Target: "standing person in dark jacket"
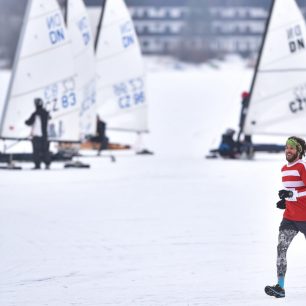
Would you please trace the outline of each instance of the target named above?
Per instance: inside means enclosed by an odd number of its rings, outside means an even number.
[[[34,102],[36,110],[32,113],[29,119],[25,121],[25,124],[32,127],[32,133],[31,131],[32,138],[33,154],[33,158],[35,166],[34,169],[40,169],[40,165],[42,161],[45,163],[46,169],[50,169],[49,168],[51,161],[49,150],[48,131],[47,132],[48,125],[48,121],[50,118],[49,112],[44,109],[43,104],[43,100],[40,98],[34,98]]]
[[[97,136],[98,141],[100,144],[98,151],[98,155],[100,155],[101,151],[107,149],[109,140],[107,136],[106,135],[106,124],[98,115],[97,117],[97,126],[96,130]]]
[[[252,136],[250,135],[244,135],[244,138],[241,142],[241,134],[242,134],[249,106],[250,99],[250,95],[249,92],[244,91],[241,95],[242,100],[241,103],[241,110],[239,122],[239,131],[237,139],[241,144],[240,149],[241,153],[245,153],[248,158],[252,158],[254,154],[254,150],[252,142]]]
[[[241,111],[240,115],[239,124],[240,132],[243,129],[247,113],[249,105],[250,95],[248,92],[244,91],[241,95],[242,100],[241,103]]]

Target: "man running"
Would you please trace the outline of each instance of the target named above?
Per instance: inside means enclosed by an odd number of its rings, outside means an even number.
[[[281,209],[285,209],[282,221],[279,228],[278,244],[277,249],[277,271],[278,283],[274,286],[266,286],[265,289],[266,294],[279,298],[285,297],[285,290],[284,288],[285,276],[287,268],[287,261],[286,257],[287,251],[294,237],[300,232],[306,236],[306,162],[302,161],[302,157],[305,156],[306,145],[304,139],[293,136],[288,138],[286,144],[285,153],[286,159],[288,163],[282,167],[282,181],[285,189],[279,191],[279,196],[281,200],[277,203],[277,208]]]

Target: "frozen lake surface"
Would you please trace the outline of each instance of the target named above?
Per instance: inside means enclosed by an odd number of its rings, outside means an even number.
[[[263,286],[275,283],[275,264],[277,229],[282,213],[275,208],[277,190],[280,185],[279,175],[280,159],[267,156],[253,162],[245,161],[232,161],[142,156],[144,157],[124,156],[114,163],[102,158],[90,158],[91,170],[62,170],[60,164],[54,165],[52,171],[36,171],[2,172],[0,188],[2,196],[1,207],[1,273],[0,292],[3,305],[91,305],[270,305],[275,304],[275,299],[264,295]],[[287,298],[279,302],[288,305],[303,305],[305,298],[305,239],[300,235],[293,243],[289,253],[289,269],[287,279]]]
[[[63,169],[63,164],[53,164],[50,171],[32,171],[27,163],[22,171],[0,171],[0,228],[1,253],[0,270],[0,304],[4,306],[64,306],[69,305],[92,306],[110,305],[123,306],[189,306],[202,305],[264,306],[275,305],[304,306],[306,294],[306,242],[300,233],[293,242],[288,254],[288,271],[286,279],[286,298],[278,301],[264,294],[264,286],[276,283],[276,250],[278,227],[283,213],[276,209],[277,191],[282,187],[280,169],[284,162],[283,155],[257,155],[254,161],[207,160],[203,157],[211,147],[218,144],[221,132],[228,126],[237,127],[240,107],[240,92],[250,85],[251,71],[231,61],[219,70],[207,67],[196,69],[175,66],[171,69],[152,71],[147,78],[150,102],[150,133],[146,138],[147,147],[155,152],[155,156],[139,156],[117,153],[117,163],[111,163],[108,158],[91,157],[82,160],[91,164],[91,169]]]

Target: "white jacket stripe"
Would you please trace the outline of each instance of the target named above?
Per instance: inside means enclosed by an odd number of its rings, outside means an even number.
[[[283,177],[288,176],[300,176],[299,172],[296,170],[285,170],[287,171],[282,171],[282,175]]]
[[[304,182],[302,181],[287,181],[283,182],[284,187],[287,188],[303,187],[305,186]]]

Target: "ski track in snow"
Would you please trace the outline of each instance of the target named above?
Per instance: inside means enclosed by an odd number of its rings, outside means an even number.
[[[119,153],[115,164],[106,159],[95,157],[83,159],[91,164],[91,169],[62,169],[62,163],[53,164],[50,171],[29,171],[30,165],[24,165],[24,171],[0,171],[0,240],[1,244],[0,279],[0,304],[4,306],[99,306],[103,305],[130,306],[214,306],[233,305],[263,306],[275,305],[304,306],[306,293],[305,276],[305,239],[301,234],[294,240],[288,254],[288,271],[286,279],[286,298],[279,301],[264,294],[264,286],[276,283],[276,248],[278,227],[283,213],[276,209],[277,192],[281,187],[280,169],[284,162],[283,155],[258,155],[254,161],[207,160],[203,158],[211,146],[218,143],[221,131],[229,125],[236,126],[239,115],[240,93],[250,82],[251,72],[230,66],[222,72],[206,69],[202,71],[158,71],[148,76],[151,134],[146,137],[146,145],[156,152],[156,156],[132,156]]]

